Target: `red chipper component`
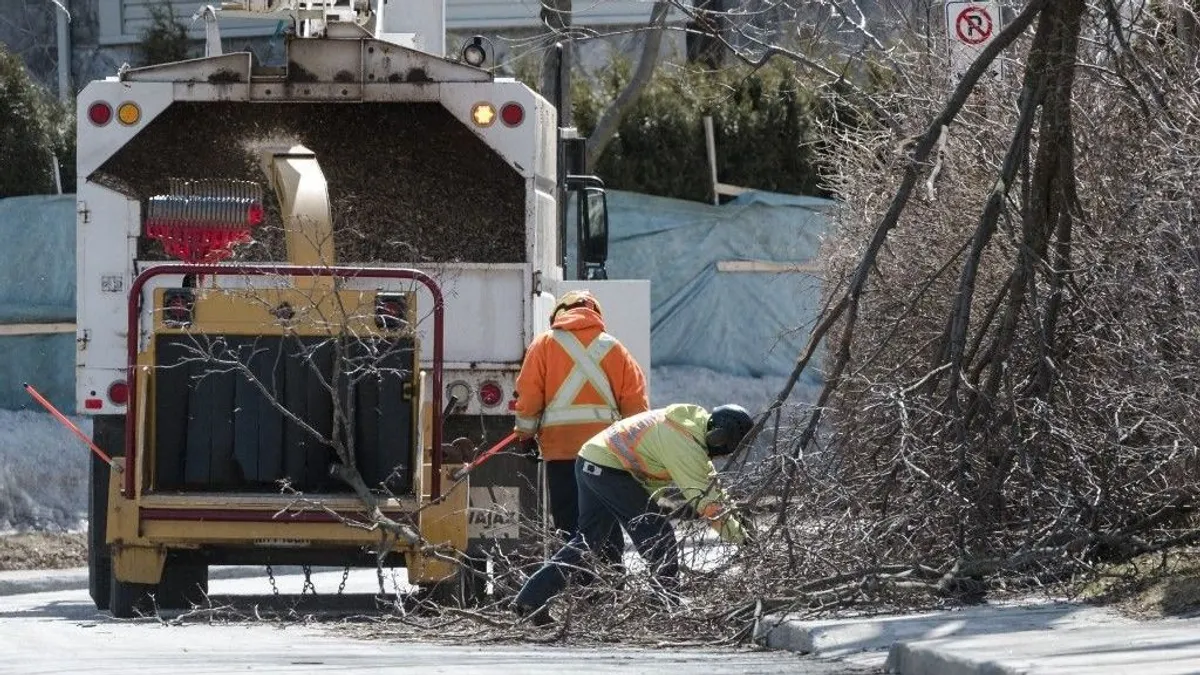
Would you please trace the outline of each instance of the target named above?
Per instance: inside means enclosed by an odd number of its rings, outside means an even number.
[[[251,241],[251,230],[264,221],[261,187],[255,182],[230,180],[190,180],[170,179],[170,194],[153,196],[148,200],[145,223],[145,234],[161,241],[166,252],[177,259],[193,264],[213,264],[230,256],[234,245]]]

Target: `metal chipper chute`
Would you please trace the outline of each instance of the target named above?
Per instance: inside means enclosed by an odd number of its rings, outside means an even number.
[[[168,254],[180,260],[195,264],[213,264],[231,256],[233,245],[250,242],[252,229],[262,224],[264,215],[261,187],[256,182],[224,179],[183,179],[171,178],[169,194],[150,196],[146,208],[145,231],[147,236],[159,240]]]

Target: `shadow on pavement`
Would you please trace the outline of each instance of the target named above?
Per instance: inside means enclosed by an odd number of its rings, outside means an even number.
[[[211,595],[207,604],[190,610],[160,610],[158,614],[130,619],[114,619],[109,612],[99,610],[89,601],[54,601],[14,610],[0,609],[0,619],[53,619],[69,621],[91,621],[101,623],[113,623],[175,621],[205,621],[222,617],[233,620],[244,618],[278,619],[299,615],[318,620],[345,620],[349,617],[370,615],[376,617],[395,606],[396,596],[379,596],[363,593],[347,593],[340,595]]]

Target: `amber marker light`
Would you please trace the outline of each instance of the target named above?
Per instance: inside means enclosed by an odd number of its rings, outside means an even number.
[[[124,125],[129,126],[137,123],[141,117],[140,109],[134,102],[125,102],[120,105],[117,110],[117,119]]]
[[[472,109],[471,114],[472,119],[477,126],[484,127],[488,127],[495,123],[497,116],[496,109],[489,103],[484,102],[475,104]]]

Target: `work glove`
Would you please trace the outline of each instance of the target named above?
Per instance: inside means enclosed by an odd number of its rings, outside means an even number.
[[[518,441],[518,454],[527,459],[534,461],[540,460],[540,452],[538,443],[535,437],[532,436]]]

